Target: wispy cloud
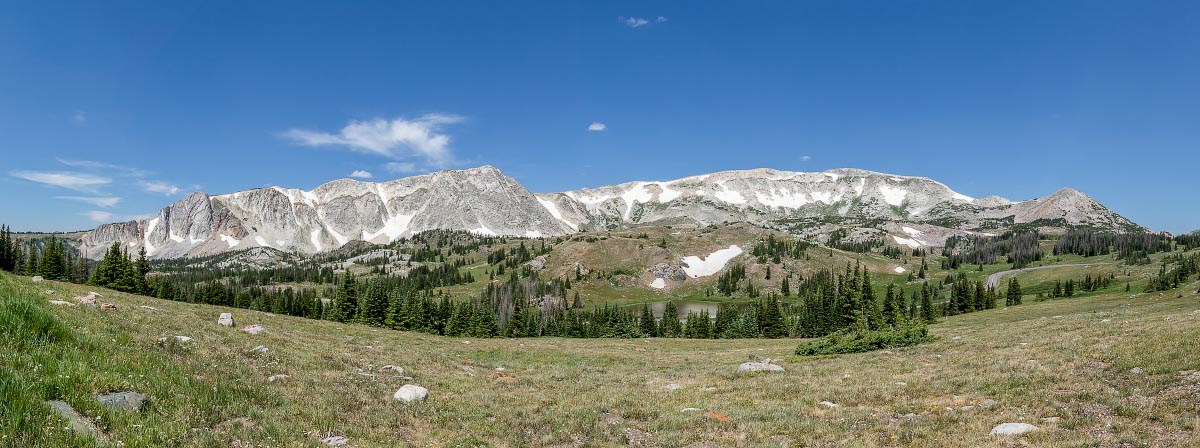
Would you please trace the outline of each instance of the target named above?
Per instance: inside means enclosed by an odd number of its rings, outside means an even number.
[[[144,177],[150,174],[148,171],[133,167],[108,163],[89,160],[78,160],[55,158],[59,163],[76,168],[99,171],[110,171],[115,172],[115,175],[133,177]]]
[[[664,16],[658,16],[655,21],[657,23],[663,23],[669,21],[667,20],[669,19]]]
[[[803,162],[807,162],[812,160],[812,157],[809,155],[804,155],[800,157],[800,161]]]
[[[105,177],[86,173],[58,171],[53,172],[45,171],[28,171],[21,170],[9,172],[12,176],[23,179],[44,184],[68,189],[88,193],[96,193],[99,188],[110,184],[112,179]]]
[[[362,170],[356,170],[351,173],[348,177],[354,178],[369,179],[373,178],[373,174],[368,171]]]
[[[88,197],[80,196],[56,196],[57,199],[71,200],[75,201],[84,202],[99,207],[110,207],[114,206],[120,202],[122,198],[113,196]]]
[[[115,216],[112,212],[94,210],[81,213],[86,216],[93,221],[99,223],[105,223],[112,222]]]
[[[146,192],[163,194],[167,196],[172,196],[179,193],[180,189],[178,186],[162,181],[154,180],[156,181],[139,181],[138,183],[142,188]]]
[[[587,129],[589,131],[597,132],[601,131],[605,131],[607,128],[606,124],[599,122],[592,122]]]
[[[644,26],[649,24],[649,21],[643,18],[637,17],[624,17],[622,16],[617,19],[624,25],[631,28],[636,28]]]
[[[76,111],[71,117],[71,121],[76,124],[85,124],[88,120],[85,111]]]
[[[462,117],[456,115],[438,114],[428,114],[412,120],[398,118],[393,120],[377,119],[366,121],[352,121],[335,134],[299,129],[292,129],[282,133],[283,137],[303,146],[341,146],[353,151],[401,160],[416,156],[437,167],[445,167],[453,161],[450,146],[451,137],[441,131],[444,126],[464,121]]]
[[[385,165],[385,169],[391,173],[404,174],[409,174],[418,171],[418,169],[416,165],[412,163],[402,162],[390,162]]]

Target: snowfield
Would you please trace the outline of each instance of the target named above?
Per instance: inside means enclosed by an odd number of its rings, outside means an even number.
[[[693,278],[709,276],[715,274],[723,269],[730,260],[743,253],[743,251],[738,245],[731,245],[729,248],[717,250],[703,259],[695,256],[688,256],[682,258],[684,272]]]
[[[666,285],[665,284],[665,280],[661,278],[657,278],[652,282],[651,282],[649,286],[656,289],[664,289]]]
[[[892,270],[898,274],[902,274],[908,271],[907,270],[907,269],[903,267],[899,266],[897,266]]]
[[[915,239],[904,238],[899,236],[893,236],[893,239],[899,244],[907,246],[911,248],[918,248],[923,245]]]

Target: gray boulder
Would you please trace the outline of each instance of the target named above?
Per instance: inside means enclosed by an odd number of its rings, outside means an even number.
[[[221,313],[218,320],[218,325],[225,327],[232,327],[235,325],[233,317],[231,313]]]
[[[995,426],[988,435],[995,436],[1021,435],[1023,434],[1038,430],[1039,428],[1031,424],[1025,423],[1005,423]]]
[[[744,374],[758,372],[781,372],[785,370],[783,367],[777,365],[759,362],[746,362],[738,366],[737,373],[740,374]]]
[[[113,410],[134,411],[140,411],[144,406],[148,398],[146,395],[135,392],[119,392],[102,395],[96,398],[101,405]]]
[[[403,386],[394,393],[393,398],[404,403],[410,403],[416,401],[424,401],[427,399],[429,392],[426,388],[412,384],[408,384]]]

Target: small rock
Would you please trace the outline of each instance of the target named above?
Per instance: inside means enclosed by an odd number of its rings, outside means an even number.
[[[960,340],[963,338],[960,336],[956,336],[951,339],[953,340]]]
[[[896,382],[895,385],[903,387],[906,387],[907,385],[907,383],[905,382],[899,381],[901,382]]]
[[[688,407],[686,408],[681,409],[681,412],[695,412],[700,411],[703,409],[691,407]]]
[[[1039,419],[1042,422],[1052,424],[1058,423],[1061,420],[1060,417],[1047,417]]]
[[[403,386],[394,393],[394,399],[407,403],[410,403],[416,401],[424,401],[427,399],[429,392],[426,388],[412,384],[408,384]]]
[[[841,407],[837,404],[829,401],[820,401],[819,404],[826,407],[831,409]]]
[[[321,444],[322,443],[328,446],[335,447],[340,447],[345,446],[348,442],[348,438],[341,436],[332,436],[321,440]]]
[[[499,372],[503,372],[507,370],[503,367],[497,367],[496,366],[495,371]]]
[[[250,350],[250,352],[255,353],[266,353],[270,350],[268,348],[262,345],[259,345]]]
[[[159,311],[159,309],[151,306],[147,306],[143,305],[138,307],[141,309],[144,309],[154,311]]]
[[[274,382],[281,381],[288,378],[289,376],[285,374],[278,374],[268,377],[267,380],[269,382]]]
[[[760,356],[756,354],[750,354],[748,357],[749,361],[754,362],[767,364],[771,364],[772,359]]]
[[[253,335],[259,334],[265,331],[265,329],[262,325],[256,324],[252,325],[241,328],[243,332]]]
[[[1130,369],[1129,373],[1135,375],[1140,375],[1144,373],[1143,369],[1139,367],[1135,367],[1131,369]]]
[[[466,345],[472,344],[471,343],[471,341],[467,341],[465,340],[461,342]]]
[[[68,421],[68,426],[77,433],[95,438],[102,445],[108,444],[108,437],[101,431],[96,426],[91,420],[81,415],[72,407],[68,403],[61,401],[48,401],[44,403],[49,406],[53,411]]]
[[[1003,423],[993,428],[988,435],[992,436],[996,436],[1019,435],[1038,430],[1039,428],[1033,425],[1026,423]]]
[[[100,309],[105,310],[114,310],[118,307],[114,304],[108,303],[104,303],[100,305]]]
[[[180,344],[184,344],[192,342],[193,340],[192,338],[185,336],[174,336],[173,338],[175,343]],[[167,345],[171,338],[163,337],[158,339],[159,345]]]
[[[883,350],[882,352],[881,350],[881,354],[888,355],[890,355],[894,353],[890,350]]]
[[[1105,319],[1101,320],[1101,323],[1107,323],[1111,322],[1111,319]]]
[[[39,283],[44,281],[43,277],[39,276],[35,276],[30,279],[35,283]]]
[[[966,412],[973,410],[976,407],[972,405],[965,405],[967,406],[962,406],[959,411]]]
[[[221,313],[218,320],[218,325],[225,327],[232,327],[235,325],[233,317],[231,313]]]
[[[93,308],[97,308],[96,299],[94,296],[78,296],[74,298],[80,305],[87,306]]]
[[[783,367],[777,365],[757,362],[746,362],[738,366],[737,373],[742,374],[757,372],[775,372],[784,371]]]
[[[399,374],[403,374],[404,370],[402,367],[394,365],[386,365],[378,369],[379,372],[393,372]]]
[[[990,408],[994,406],[999,403],[996,400],[992,399],[986,399],[979,405],[983,408]]]
[[[670,383],[672,384],[667,384],[664,388],[669,391],[674,391],[682,388],[684,386],[678,385],[680,384]]]
[[[98,396],[97,400],[100,404],[113,410],[140,411],[143,407],[148,398],[143,394],[135,392],[119,392]]]
[[[49,303],[52,304],[62,306],[75,306],[75,304],[68,302],[60,300],[50,300]]]
[[[101,298],[103,297],[103,295],[98,293],[98,292],[93,291],[89,291],[88,294],[89,295],[94,297]]]

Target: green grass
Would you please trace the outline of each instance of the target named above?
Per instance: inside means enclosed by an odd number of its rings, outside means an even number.
[[[612,446],[644,432],[656,446],[685,446],[710,440],[720,446],[953,446],[1187,446],[1200,439],[1200,384],[1181,372],[1200,370],[1200,300],[1195,283],[1176,291],[1151,294],[1105,294],[1074,300],[1048,301],[951,317],[928,327],[935,341],[911,347],[828,357],[794,357],[797,340],[604,340],[524,339],[464,340],[286,317],[251,311],[164,301],[100,290],[118,309],[109,311],[50,305],[47,300],[83,294],[88,288],[0,275],[0,323],[24,325],[22,330],[6,329],[0,342],[1,446],[86,447],[41,402],[48,399],[65,399],[127,446],[317,446],[324,435],[346,435],[354,446]],[[397,364],[431,393],[428,402],[407,406],[390,399],[405,379],[358,374],[386,364]],[[149,407],[141,413],[115,413],[97,406],[95,394],[130,389],[150,395]],[[751,354],[780,359],[787,372],[739,377],[734,371]],[[989,438],[986,433],[997,423],[1027,421],[1044,429],[1016,439]],[[233,312],[240,326],[262,323],[268,330],[257,337],[215,325],[220,312]],[[163,349],[155,341],[176,334],[196,338],[189,346]],[[727,423],[683,408],[711,410],[732,418]],[[516,381],[496,381],[489,376],[499,366]],[[253,420],[249,427],[221,423],[243,417]],[[267,383],[268,375],[289,374],[283,382]],[[263,355],[248,352],[259,344],[271,349]],[[684,387],[672,393],[664,388],[671,382]],[[838,402],[839,408],[824,408],[819,401]],[[1046,417],[1059,417],[1057,424],[1039,421]]]

